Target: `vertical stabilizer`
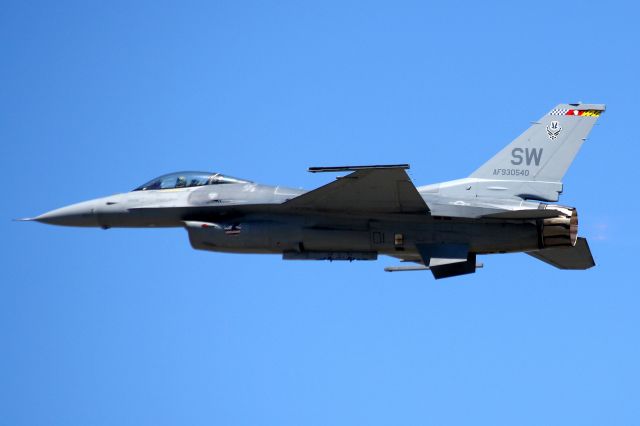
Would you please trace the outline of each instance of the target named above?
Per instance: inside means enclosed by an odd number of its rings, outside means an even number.
[[[471,178],[502,180],[560,182],[598,118],[605,110],[605,104],[560,104],[545,115],[491,159],[470,175]]]

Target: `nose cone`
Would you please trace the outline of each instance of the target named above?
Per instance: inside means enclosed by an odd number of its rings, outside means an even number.
[[[84,227],[95,227],[99,226],[95,212],[96,202],[92,200],[71,205],[50,211],[32,219],[42,223],[57,225]]]

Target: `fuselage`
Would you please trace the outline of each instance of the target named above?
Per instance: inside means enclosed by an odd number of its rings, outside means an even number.
[[[456,217],[427,214],[398,215],[372,214],[366,215],[300,211],[289,211],[280,207],[285,202],[308,192],[300,189],[246,182],[177,188],[137,190],[113,195],[67,206],[38,216],[35,220],[57,225],[110,228],[145,227],[185,227],[194,248],[213,251],[241,253],[271,253],[284,254],[285,258],[365,259],[374,259],[380,254],[419,259],[415,244],[426,243],[463,243],[468,245],[470,250],[477,254],[534,250],[540,247],[539,225],[534,221],[501,221],[480,219],[475,217]],[[516,207],[522,208],[522,202],[497,204],[483,199],[476,203],[444,198],[430,185],[420,194],[430,206],[446,209],[449,204],[458,211],[467,204],[469,215],[486,214]]]

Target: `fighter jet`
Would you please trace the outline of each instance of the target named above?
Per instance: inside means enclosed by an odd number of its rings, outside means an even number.
[[[606,110],[603,104],[559,104],[466,178],[416,187],[407,174],[408,164],[328,167],[310,167],[309,172],[349,173],[334,181],[311,191],[267,185],[212,172],[179,172],[160,176],[128,192],[74,204],[24,220],[67,226],[112,228],[123,227],[184,227],[194,249],[218,252],[279,254],[286,260],[375,260],[380,255],[387,255],[408,263],[385,269],[391,271],[430,270],[436,279],[474,273],[479,266],[477,255],[523,252],[560,269],[586,269],[595,265],[586,239],[578,236],[578,213],[576,208],[555,204],[563,190],[562,178],[600,115]]]

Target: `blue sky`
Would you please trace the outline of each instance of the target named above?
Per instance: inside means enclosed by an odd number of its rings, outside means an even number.
[[[301,2],[17,2],[5,3],[0,14],[0,164],[5,175],[1,228],[3,239],[0,291],[0,425],[172,425],[176,424],[299,425],[353,424],[524,425],[633,425],[640,419],[640,321],[637,271],[636,178],[638,167],[639,34],[635,2]],[[129,190],[158,175],[182,169],[213,170],[266,183],[315,188],[333,177],[305,173],[307,166],[410,162],[413,182],[424,184],[464,177],[559,102],[606,103],[608,107],[566,177],[562,203],[579,207],[582,235],[588,237],[599,266],[586,272],[561,272],[524,255],[485,256],[478,274],[435,282],[428,273],[385,274],[382,268],[396,263],[390,259],[362,263],[284,262],[276,256],[237,256],[193,251],[183,230],[70,229],[10,221],[83,200]]]

